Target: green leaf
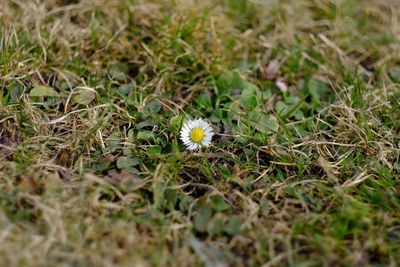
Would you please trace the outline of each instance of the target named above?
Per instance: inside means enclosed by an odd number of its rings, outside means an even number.
[[[168,204],[172,207],[174,207],[178,199],[178,190],[174,189],[166,189],[164,192],[164,197],[166,204]]]
[[[112,161],[108,158],[99,158],[94,164],[93,162],[92,168],[97,171],[100,172],[101,172],[105,171],[109,169],[112,163]]]
[[[192,196],[188,195],[182,195],[180,196],[179,209],[183,211],[188,211],[190,209],[191,205],[195,199]]]
[[[290,96],[285,102],[282,101],[278,101],[276,104],[275,109],[278,114],[283,117],[284,117],[291,114],[288,113],[293,113],[294,109],[298,109],[296,108],[301,101],[301,100],[299,97],[295,96]]]
[[[132,158],[128,157],[118,157],[116,164],[118,169],[131,170],[133,169],[131,168],[139,164],[140,162],[139,158],[135,157]]]
[[[228,94],[230,90],[231,90],[236,79],[238,79],[237,75],[238,76],[237,72],[231,71],[226,71],[220,76],[217,82],[217,86],[218,88],[219,94]]]
[[[389,69],[389,75],[392,80],[396,82],[400,83],[400,66],[396,66]]]
[[[89,104],[94,100],[96,96],[96,91],[95,93],[94,89],[88,88],[80,88],[73,96],[71,102],[74,104],[88,105]]]
[[[251,122],[252,126],[262,133],[265,133],[270,134],[277,131],[279,128],[279,124],[275,116],[261,113],[253,111],[250,115]]]
[[[202,207],[196,214],[194,220],[194,226],[196,230],[202,232],[206,231],[207,225],[212,215],[212,210],[208,207]]]
[[[15,84],[15,85],[11,87],[10,92],[10,98],[11,102],[15,102],[19,100],[21,97],[24,91],[24,88],[19,84]]]
[[[219,195],[214,195],[209,198],[211,202],[212,206],[212,207],[215,211],[220,212],[225,211],[230,209],[230,205],[226,203],[223,197]]]
[[[201,94],[203,95],[200,95],[197,101],[198,105],[202,107],[203,108],[213,108],[211,99],[209,94],[205,93]]]
[[[228,94],[230,93],[232,89],[238,89],[242,90],[248,88],[257,88],[257,86],[249,82],[242,78],[242,77],[238,71],[225,71],[219,78],[217,82],[217,85],[219,94]]]
[[[137,124],[136,124],[135,128],[139,130],[146,127],[152,127],[157,126],[159,125],[159,121],[152,119],[150,120],[146,120],[141,122]]]
[[[170,127],[172,132],[179,132],[180,128],[181,128],[184,117],[177,115],[179,116],[174,116],[170,118],[169,123]]]
[[[158,145],[154,145],[156,146],[151,146],[148,150],[148,154],[151,155],[156,155],[161,153],[162,149],[162,147]]]
[[[233,215],[228,218],[228,222],[225,228],[225,230],[228,234],[232,235],[236,235],[240,233],[241,231],[241,227],[243,223],[243,219],[240,217],[236,215]]]
[[[278,101],[275,106],[275,109],[277,113],[281,116],[285,116],[290,109],[287,104],[286,104],[282,101]]]
[[[131,83],[127,84],[123,84],[118,88],[113,90],[117,93],[124,96],[128,96],[129,94],[133,89],[135,84],[134,83]]]
[[[242,106],[243,107],[252,110],[257,107],[258,103],[258,88],[252,84],[250,82],[245,89],[244,87],[244,89],[240,97],[240,103]]]
[[[220,214],[217,214],[211,219],[207,225],[207,230],[208,234],[216,236],[223,234],[224,230],[226,224],[225,223],[224,217]]]
[[[329,88],[326,84],[321,81],[312,79],[308,81],[308,93],[311,95],[313,102],[318,103],[319,103],[326,93],[328,92]]]
[[[220,109],[215,109],[212,113],[211,117],[211,121],[215,122],[219,122],[217,121],[224,119],[226,115],[225,116],[225,112],[224,112]]]
[[[161,110],[162,104],[159,100],[155,99],[153,100],[152,100],[147,103],[146,104],[143,111],[146,113],[152,114],[156,114],[157,113]]]
[[[58,97],[58,93],[51,87],[47,86],[36,86],[31,90],[29,95],[32,97]]]
[[[146,130],[138,132],[137,137],[138,140],[150,141],[154,141],[156,137],[154,132],[153,131],[149,131]]]

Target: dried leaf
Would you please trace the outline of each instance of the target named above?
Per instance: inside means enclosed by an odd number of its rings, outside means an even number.
[[[260,78],[263,80],[272,80],[276,78],[277,72],[279,68],[279,65],[277,61],[271,61],[268,65],[267,67],[260,67],[259,71],[260,75]]]
[[[24,191],[32,192],[37,191],[41,187],[39,182],[32,176],[29,176],[24,178],[19,182],[18,186],[19,188],[20,189]]]
[[[338,182],[339,180],[334,173],[330,164],[326,159],[321,156],[317,159],[317,164],[323,169],[326,174],[328,179],[332,182]]]

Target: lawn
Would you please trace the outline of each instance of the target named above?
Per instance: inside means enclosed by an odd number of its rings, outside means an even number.
[[[221,267],[236,266],[400,266],[400,0],[202,0],[2,0],[0,8],[0,266],[191,266]],[[192,119],[201,119],[209,123],[215,133],[209,146],[189,151],[179,136],[182,126]]]

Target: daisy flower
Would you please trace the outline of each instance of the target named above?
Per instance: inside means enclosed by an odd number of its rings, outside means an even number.
[[[185,123],[182,128],[180,132],[180,137],[183,142],[187,147],[188,150],[195,150],[204,146],[205,147],[210,145],[212,137],[214,134],[212,127],[205,121],[201,119],[194,120],[190,120]]]

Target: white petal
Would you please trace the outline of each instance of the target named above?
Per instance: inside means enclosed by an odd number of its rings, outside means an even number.
[[[205,141],[205,139],[202,143],[203,146],[209,146],[211,142],[209,141]]]
[[[192,144],[193,143],[189,140],[183,140],[183,143],[187,146]]]
[[[202,141],[202,145],[207,146],[209,146],[211,143],[211,139],[206,139]]]
[[[193,143],[192,144],[188,146],[188,150],[193,150],[197,149],[197,144]]]
[[[208,137],[205,137],[203,140],[203,142],[211,142],[212,139]]]

